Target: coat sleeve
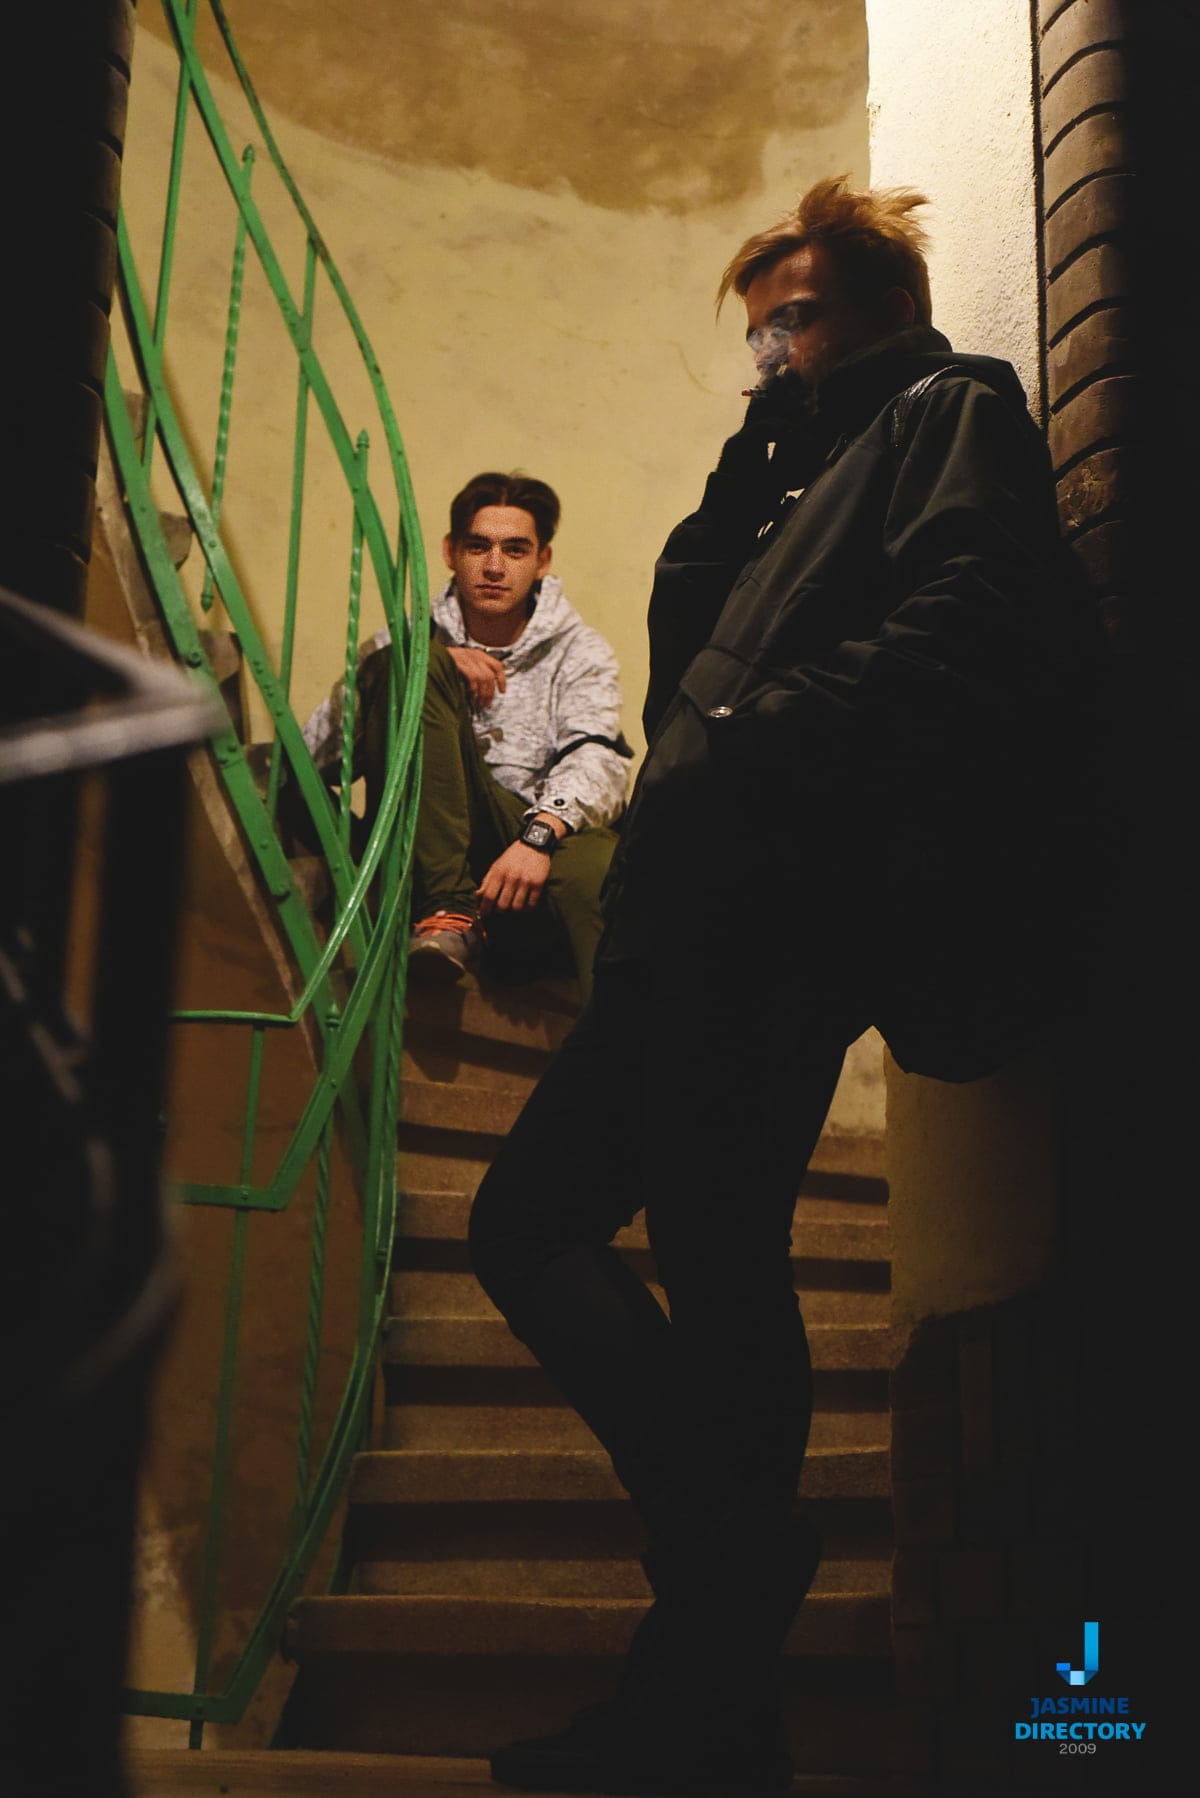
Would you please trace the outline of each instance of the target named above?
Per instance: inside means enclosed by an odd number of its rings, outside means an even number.
[[[936,382],[914,410],[898,460],[882,530],[882,568],[891,605],[877,634],[866,640],[844,640],[800,659],[762,687],[727,736],[753,757],[784,758],[817,772],[864,755],[876,764],[882,752],[918,769],[950,751],[992,756],[1039,727],[1071,682],[1081,620],[1073,615],[1073,586],[1057,527],[1048,459],[1037,428],[988,387],[967,377]]]
[[[617,658],[607,642],[591,629],[581,631],[557,675],[553,695],[553,745],[549,764],[535,785],[531,810],[544,811],[563,819],[573,830],[610,824],[625,806],[630,752],[621,733],[621,693]]]
[[[824,450],[814,435],[806,391],[784,404],[777,383],[773,392],[751,398],[742,427],[724,443],[717,465],[708,476],[699,507],[671,531],[657,564],[648,615],[650,677],[642,718],[648,741],[653,736],[690,662],[709,640],[739,572],[761,551],[766,531],[780,523],[789,503],[788,494],[805,485],[823,466]]]
[[[710,638],[734,582],[752,551],[754,535],[731,531],[720,511],[712,507],[712,490],[722,477],[716,470],[710,475],[701,507],[678,524],[670,534],[657,561],[648,612],[649,678],[643,710],[643,726],[648,741],[652,738],[688,664]]]

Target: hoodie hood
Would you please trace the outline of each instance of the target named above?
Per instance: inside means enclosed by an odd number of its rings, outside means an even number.
[[[512,668],[520,668],[541,657],[549,646],[572,630],[580,627],[582,622],[566,597],[560,579],[548,573],[535,584],[532,612],[521,634],[513,644],[498,649],[485,645],[489,652]],[[456,646],[478,645],[478,640],[471,637],[466,628],[454,582],[450,581],[431,601],[431,617],[445,640]]]
[[[853,352],[834,368],[815,393],[814,414],[819,424],[835,432],[854,431],[864,426],[890,399],[927,376],[952,365],[993,390],[1021,415],[1027,412],[1026,396],[1012,364],[996,357],[957,353],[943,334],[930,327],[912,327]]]
[[[776,457],[790,484],[802,487],[819,473],[833,450],[866,429],[888,402],[926,377],[951,365],[994,390],[1018,415],[1027,416],[1024,391],[1011,364],[994,357],[956,354],[945,335],[929,327],[914,327],[872,343],[848,355],[817,387],[796,371],[784,371],[753,397],[746,419],[775,427]]]

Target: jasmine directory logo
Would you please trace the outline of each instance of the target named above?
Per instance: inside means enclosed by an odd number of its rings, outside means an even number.
[[[1095,1754],[1100,1743],[1115,1741],[1142,1741],[1147,1722],[1134,1719],[1129,1695],[1073,1694],[1030,1697],[1030,1719],[1014,1722],[1014,1738],[1019,1741],[1056,1741],[1059,1754]],[[1087,1686],[1100,1671],[1100,1623],[1095,1619],[1083,1623],[1082,1664],[1077,1667],[1072,1660],[1056,1660],[1055,1671],[1070,1688]]]

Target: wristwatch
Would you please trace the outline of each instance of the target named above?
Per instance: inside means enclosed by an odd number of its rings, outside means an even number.
[[[558,847],[558,835],[550,823],[531,815],[526,821],[517,840],[546,853],[551,856]]]

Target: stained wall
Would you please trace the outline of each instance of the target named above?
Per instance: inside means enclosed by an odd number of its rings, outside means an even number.
[[[374,0],[347,10],[308,0],[232,0],[227,12],[288,160],[360,311],[394,402],[409,457],[431,571],[438,580],[449,496],[482,467],[521,467],[551,481],[564,502],[555,564],[577,606],[615,644],[625,676],[625,731],[638,747],[646,665],[644,617],[653,560],[669,528],[695,504],[717,448],[740,419],[749,366],[734,305],[715,321],[713,295],[722,268],[743,237],[784,213],[802,187],[830,172],[866,178],[866,36],[861,0],[829,0],[782,9],[756,0],[714,11],[683,5],[585,7],[581,0],[528,0],[498,15],[478,0],[420,9]],[[285,568],[293,373],[251,257],[230,444],[229,536],[270,641],[276,641]],[[204,172],[198,132],[185,179],[185,225],[176,254],[168,355],[201,467],[211,466],[233,219],[216,182]],[[303,548],[295,692],[300,709],[318,700],[341,665],[349,518],[340,479],[326,456],[314,470]],[[124,196],[135,238],[151,267],[174,99],[175,62],[152,0],[146,0],[138,36]],[[324,312],[316,336],[353,434],[371,409],[350,345]],[[254,175],[280,236],[287,277],[300,292],[300,250],[261,162]],[[213,87],[236,132],[243,117],[227,80]],[[222,54],[210,29],[200,44],[214,71]]]

